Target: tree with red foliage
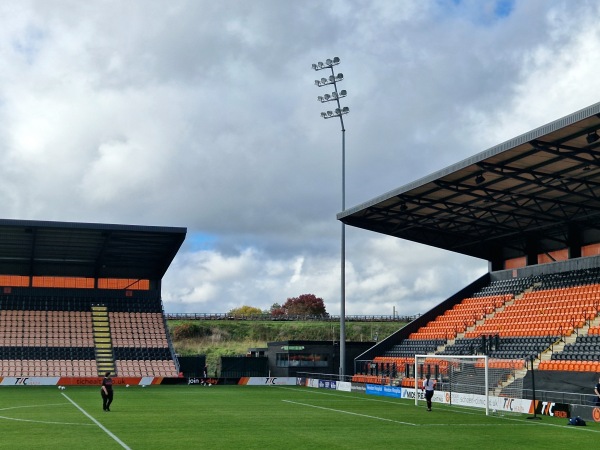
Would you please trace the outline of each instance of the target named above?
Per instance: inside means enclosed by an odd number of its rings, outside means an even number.
[[[285,316],[286,312],[283,307],[279,304],[275,303],[271,306],[270,311],[269,311],[272,317],[278,317]]]
[[[317,297],[313,294],[303,294],[298,297],[290,298],[282,305],[276,304],[272,306],[270,311],[272,316],[328,316],[323,299]]]

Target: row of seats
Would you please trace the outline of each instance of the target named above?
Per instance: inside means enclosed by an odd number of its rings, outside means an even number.
[[[78,360],[86,360],[95,358],[95,352],[93,347],[33,347],[11,346],[0,347],[0,359],[13,360],[41,360],[39,359],[52,360],[71,359]]]
[[[150,292],[136,291],[134,297],[74,297],[69,295],[37,296],[13,294],[7,295],[4,294],[0,295],[0,310],[45,311],[69,311],[73,312],[80,311],[87,312],[91,310],[91,306],[101,304],[107,306],[110,311],[117,311],[129,313],[135,312],[154,313],[158,313],[162,314],[162,304],[160,298]],[[123,291],[120,291],[120,295],[123,295]]]
[[[565,353],[561,352],[561,353],[552,355],[551,360],[555,361],[559,360],[568,361],[600,361],[600,354],[587,352],[586,353],[580,352]]]
[[[26,373],[28,376],[51,377],[67,376],[90,377],[98,376],[95,360],[73,360],[69,359],[53,360],[40,359],[30,360],[24,360],[0,360],[0,370],[6,376],[22,376]]]
[[[145,376],[174,377],[178,377],[178,373],[174,363],[172,360],[117,360],[116,365],[119,376],[138,376],[141,374],[145,374]]]
[[[532,285],[534,289],[547,290],[555,290],[578,286],[583,286],[596,283],[600,278],[600,268],[586,268],[588,269],[583,269],[572,271],[549,274],[539,275],[532,277],[533,284]]]
[[[502,295],[508,295],[511,297],[522,292],[526,289],[533,285],[534,281],[532,277],[523,277],[521,278],[514,278],[491,281],[489,285],[484,287],[478,292],[473,295],[475,297],[484,297]]]
[[[390,357],[376,357],[373,361],[373,363],[377,364],[380,372],[392,366],[396,368],[396,370],[402,371],[407,365],[414,366],[415,358],[402,357],[398,358]],[[515,368],[519,369],[524,368],[526,361],[520,358],[514,359],[504,359],[488,358],[488,368]],[[429,365],[436,366],[445,370],[449,366],[450,362],[447,360],[443,360],[435,358],[427,358],[422,362],[425,366]],[[475,362],[475,367],[484,367],[483,359]]]
[[[600,372],[600,360],[594,361],[580,361],[558,360],[551,360],[549,361],[541,361],[538,367],[538,370],[566,371],[573,372]]]
[[[0,372],[5,376],[9,376],[20,377],[25,376],[52,377],[68,376],[83,377],[94,377],[102,375],[98,373],[95,360],[0,360]],[[172,360],[117,360],[116,364],[118,375],[126,377],[152,376],[173,377],[179,376]]]
[[[353,382],[369,384],[375,384],[388,385],[391,381],[390,377],[383,376],[367,375],[357,374],[352,377]]]
[[[114,347],[113,351],[115,359],[128,360],[171,360],[171,355],[170,350],[167,348],[133,347]]]
[[[89,335],[86,336],[82,335],[74,335],[68,338],[62,337],[51,337],[53,336],[43,337],[37,334],[37,337],[26,337],[22,336],[12,337],[6,337],[0,336],[0,347],[22,346],[27,347],[46,347],[50,346],[55,347],[70,347],[75,345],[92,346],[94,345],[93,336]]]
[[[413,356],[416,354],[427,354],[435,351],[440,346],[444,344],[445,340],[433,339],[427,339],[423,340],[419,339],[406,339],[402,343],[394,345],[391,349],[386,352],[386,356],[398,357],[405,356]]]

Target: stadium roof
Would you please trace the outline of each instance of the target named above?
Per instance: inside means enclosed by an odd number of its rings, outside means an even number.
[[[503,143],[458,163],[338,214],[338,219],[349,225],[496,262],[507,259],[543,253],[600,242],[600,140],[597,133],[600,128],[600,102]]]
[[[0,274],[7,275],[38,276],[57,276],[103,278],[125,278],[158,280],[162,278],[185,239],[186,228],[58,222],[0,219]]]

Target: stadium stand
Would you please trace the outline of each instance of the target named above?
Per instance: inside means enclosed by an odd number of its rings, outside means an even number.
[[[550,393],[567,386],[587,395],[598,368],[600,349],[596,345],[600,332],[600,235],[598,226],[600,217],[600,141],[597,137],[600,130],[600,102],[518,136],[440,170],[338,213],[337,218],[347,225],[483,260],[489,265],[487,273],[422,314],[392,335],[381,341],[355,359],[355,369],[363,375],[386,376],[388,363],[395,382],[404,385],[404,380],[414,380],[414,355],[449,355],[488,355],[489,366],[507,366],[513,369],[511,377],[498,378],[502,386],[526,378],[532,388],[534,371]],[[409,264],[412,255],[405,255]]]
[[[600,268],[590,268],[516,279],[492,281],[426,322],[415,331],[408,333],[397,343],[388,343],[388,349],[378,356],[357,366],[358,372],[352,380],[375,383],[391,383],[409,387],[414,387],[413,367],[416,354],[463,355],[487,355],[490,359],[489,368],[526,369],[529,361],[534,361],[536,370],[595,372],[600,370]],[[443,376],[445,368],[438,363],[436,370]]]
[[[117,302],[112,298],[104,300],[118,311],[108,313],[104,341],[97,341],[92,310],[96,301],[53,297],[52,307],[65,309],[61,311],[14,309],[17,305],[22,308],[32,307],[30,296],[23,298],[14,294],[10,296],[0,296],[0,373],[7,376],[98,376],[108,370],[121,376],[150,376],[173,377],[178,375],[177,366],[172,357],[165,325],[166,321],[157,304],[154,312],[138,312],[142,310],[148,311],[152,302]],[[110,350],[108,365],[102,366],[100,356],[104,345]],[[36,305],[49,304],[40,297]],[[131,312],[121,310],[125,308],[132,308]],[[87,307],[87,311],[75,309]]]
[[[160,280],[185,237],[185,230],[147,227],[0,220],[0,252],[3,256],[0,268],[8,273],[23,272],[16,275],[0,275],[0,377],[100,377],[108,370],[119,377],[177,377],[179,373],[177,360],[171,344],[160,296]],[[78,261],[89,261],[81,265],[67,262],[71,253],[78,253]],[[56,261],[57,267],[45,266],[51,257]],[[23,260],[22,254],[27,254],[28,264],[20,268]],[[41,273],[31,277],[25,273]]]

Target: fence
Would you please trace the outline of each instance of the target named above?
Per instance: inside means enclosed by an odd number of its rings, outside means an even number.
[[[593,406],[596,404],[597,396],[593,395],[578,393],[561,392],[540,390],[536,389],[535,392],[535,399],[544,402],[552,402],[566,404],[571,404],[589,406]],[[533,399],[533,391],[530,389],[523,389],[523,398],[528,399]]]
[[[339,322],[341,316],[329,315],[325,316],[305,315],[297,315],[273,316],[269,314],[237,315],[233,315],[228,313],[165,313],[167,320],[249,320],[258,321],[262,320],[267,321],[320,321]],[[419,316],[369,315],[352,315],[350,316],[345,316],[345,321],[350,322],[411,322]]]

